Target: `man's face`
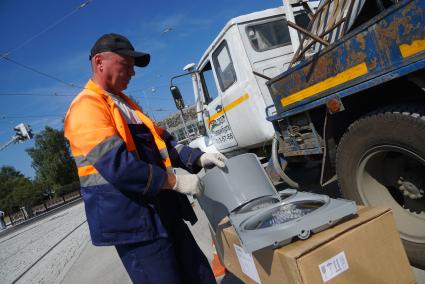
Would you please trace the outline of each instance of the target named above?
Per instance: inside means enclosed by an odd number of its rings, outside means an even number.
[[[102,66],[103,70],[102,75],[105,83],[109,91],[116,94],[121,92],[126,89],[132,76],[136,75],[135,74],[134,69],[134,59],[130,57],[124,56],[111,52],[102,53]]]

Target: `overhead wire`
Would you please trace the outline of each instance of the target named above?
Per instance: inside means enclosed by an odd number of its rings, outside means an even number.
[[[53,114],[51,115],[22,115],[24,116],[16,115],[0,115],[0,119],[8,119],[25,118],[39,118],[56,117],[63,117],[66,115],[64,114]]]
[[[0,58],[30,71],[38,74],[61,83],[73,88],[84,89],[84,87],[77,85],[73,83],[67,82],[57,77],[47,73],[25,64],[19,62],[9,57],[10,54],[26,45],[30,42],[44,33],[50,30],[62,22],[66,19],[87,6],[87,5],[94,0],[87,0],[81,4],[75,9],[63,17],[40,32],[33,36],[28,39],[21,44],[9,51],[3,54],[0,54]],[[152,88],[144,88],[142,89],[137,89],[126,92],[128,93],[132,93],[140,91],[147,91]],[[164,87],[168,87],[168,85],[162,85],[158,86],[151,87],[156,89]]]
[[[14,64],[30,71],[38,74],[53,80],[59,82],[72,88],[84,89],[84,87],[65,81],[60,78],[39,70],[35,68],[19,62],[11,58],[10,59],[10,54],[23,47],[30,43],[32,41],[55,27],[80,10],[86,7],[92,0],[87,0],[81,4],[76,8],[55,22],[39,32],[33,36],[24,41],[20,44],[14,48],[5,53],[0,54],[0,60],[2,59],[6,61]],[[52,93],[54,94],[28,93],[0,93],[0,96],[32,96],[55,97],[74,97],[76,95]],[[125,92],[130,94],[141,91],[145,94],[143,95],[146,96],[145,91],[167,87],[169,85],[161,85],[148,88],[138,89],[132,90]],[[170,100],[167,98],[151,97],[150,100]],[[22,116],[20,117],[13,117],[15,118],[44,117],[42,116]],[[4,116],[0,116],[0,118],[7,118]],[[132,96],[143,98],[137,95]],[[7,116],[8,119],[12,117]]]
[[[63,94],[59,94],[55,93],[51,94],[33,93],[0,93],[0,96],[38,96],[55,97],[75,97],[75,95]]]
[[[3,59],[13,63],[21,67],[46,77],[64,84],[73,88],[83,88],[74,84],[64,81],[61,79],[52,75],[46,73],[42,71],[40,71],[32,67],[25,65],[14,60],[8,57],[3,57]]]
[[[46,32],[52,29],[59,24],[77,12],[86,7],[89,3],[94,0],[87,0],[81,4],[76,8],[55,22],[33,36],[29,38],[19,45],[5,53],[0,54],[0,59],[2,59],[12,63],[30,71],[67,85],[74,88],[81,88],[81,87],[72,83],[67,82],[59,78],[42,71],[38,70],[35,68],[21,63],[17,61],[10,58],[10,54],[23,47],[32,41]]]
[[[148,91],[152,89],[153,88],[158,89],[167,87],[171,87],[170,86],[169,84],[162,84],[164,85],[159,85],[146,88],[134,89],[127,90],[126,93],[132,93],[142,91]],[[186,81],[184,82],[180,82],[179,85],[185,85],[192,84],[192,82],[190,81]]]
[[[58,97],[76,97],[77,94],[71,95],[73,94],[66,94],[50,93],[52,94],[44,93],[0,93],[0,97],[3,96],[23,96],[42,97],[51,97],[49,98]],[[154,97],[150,99],[157,100],[170,100],[167,98],[162,98]],[[144,98],[140,95],[132,95],[133,97],[140,98]]]
[[[80,89],[84,89],[84,87],[78,85],[73,83],[67,82],[57,77],[53,76],[49,74],[18,62],[10,58],[7,57],[3,59],[29,70],[38,74],[59,82],[73,88]],[[24,93],[0,93],[0,96],[14,96],[12,95],[21,96],[75,96],[73,95],[63,95],[55,93],[53,94],[46,94]],[[157,89],[166,87],[170,86],[167,84],[163,84],[165,85],[153,86],[155,87],[136,89],[130,90],[125,93],[129,94],[133,94],[137,92],[147,92],[153,88]],[[158,100],[168,100],[168,98],[156,98],[154,97],[149,99]],[[186,82],[181,84],[183,85],[191,82]]]
[[[81,4],[76,8],[69,13],[64,16],[57,21],[47,27],[33,36],[24,41],[20,44],[14,48],[5,53],[0,55],[0,59],[4,59],[8,57],[11,53],[23,47],[46,32],[52,29],[77,12],[82,9],[86,7],[93,0],[87,0]]]

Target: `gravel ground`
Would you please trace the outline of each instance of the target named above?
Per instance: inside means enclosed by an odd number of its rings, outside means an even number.
[[[0,238],[0,283],[57,283],[67,266],[82,248],[82,243],[88,239],[86,220],[82,202],[74,205],[49,217],[23,227],[16,231]]]

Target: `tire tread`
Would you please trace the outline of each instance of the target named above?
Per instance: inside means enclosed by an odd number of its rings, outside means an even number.
[[[425,107],[421,105],[407,104],[401,104],[397,105],[391,105],[383,107],[368,113],[352,123],[347,129],[338,144],[336,156],[336,166],[340,165],[340,160],[343,154],[348,152],[344,150],[348,142],[351,134],[370,122],[394,120],[407,120],[416,129],[420,129],[425,132]],[[419,244],[403,240],[402,240],[410,259],[411,263],[415,266],[419,268],[425,269],[425,253],[424,244]],[[340,178],[337,179],[340,190],[342,187]]]

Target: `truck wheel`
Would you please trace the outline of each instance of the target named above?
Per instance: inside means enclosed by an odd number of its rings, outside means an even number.
[[[354,200],[360,204],[376,207],[391,207],[393,212],[400,235],[411,263],[419,268],[425,269],[425,146],[425,110],[411,105],[382,109],[356,121],[350,126],[338,145],[336,166],[339,185],[342,193],[346,198]]]

